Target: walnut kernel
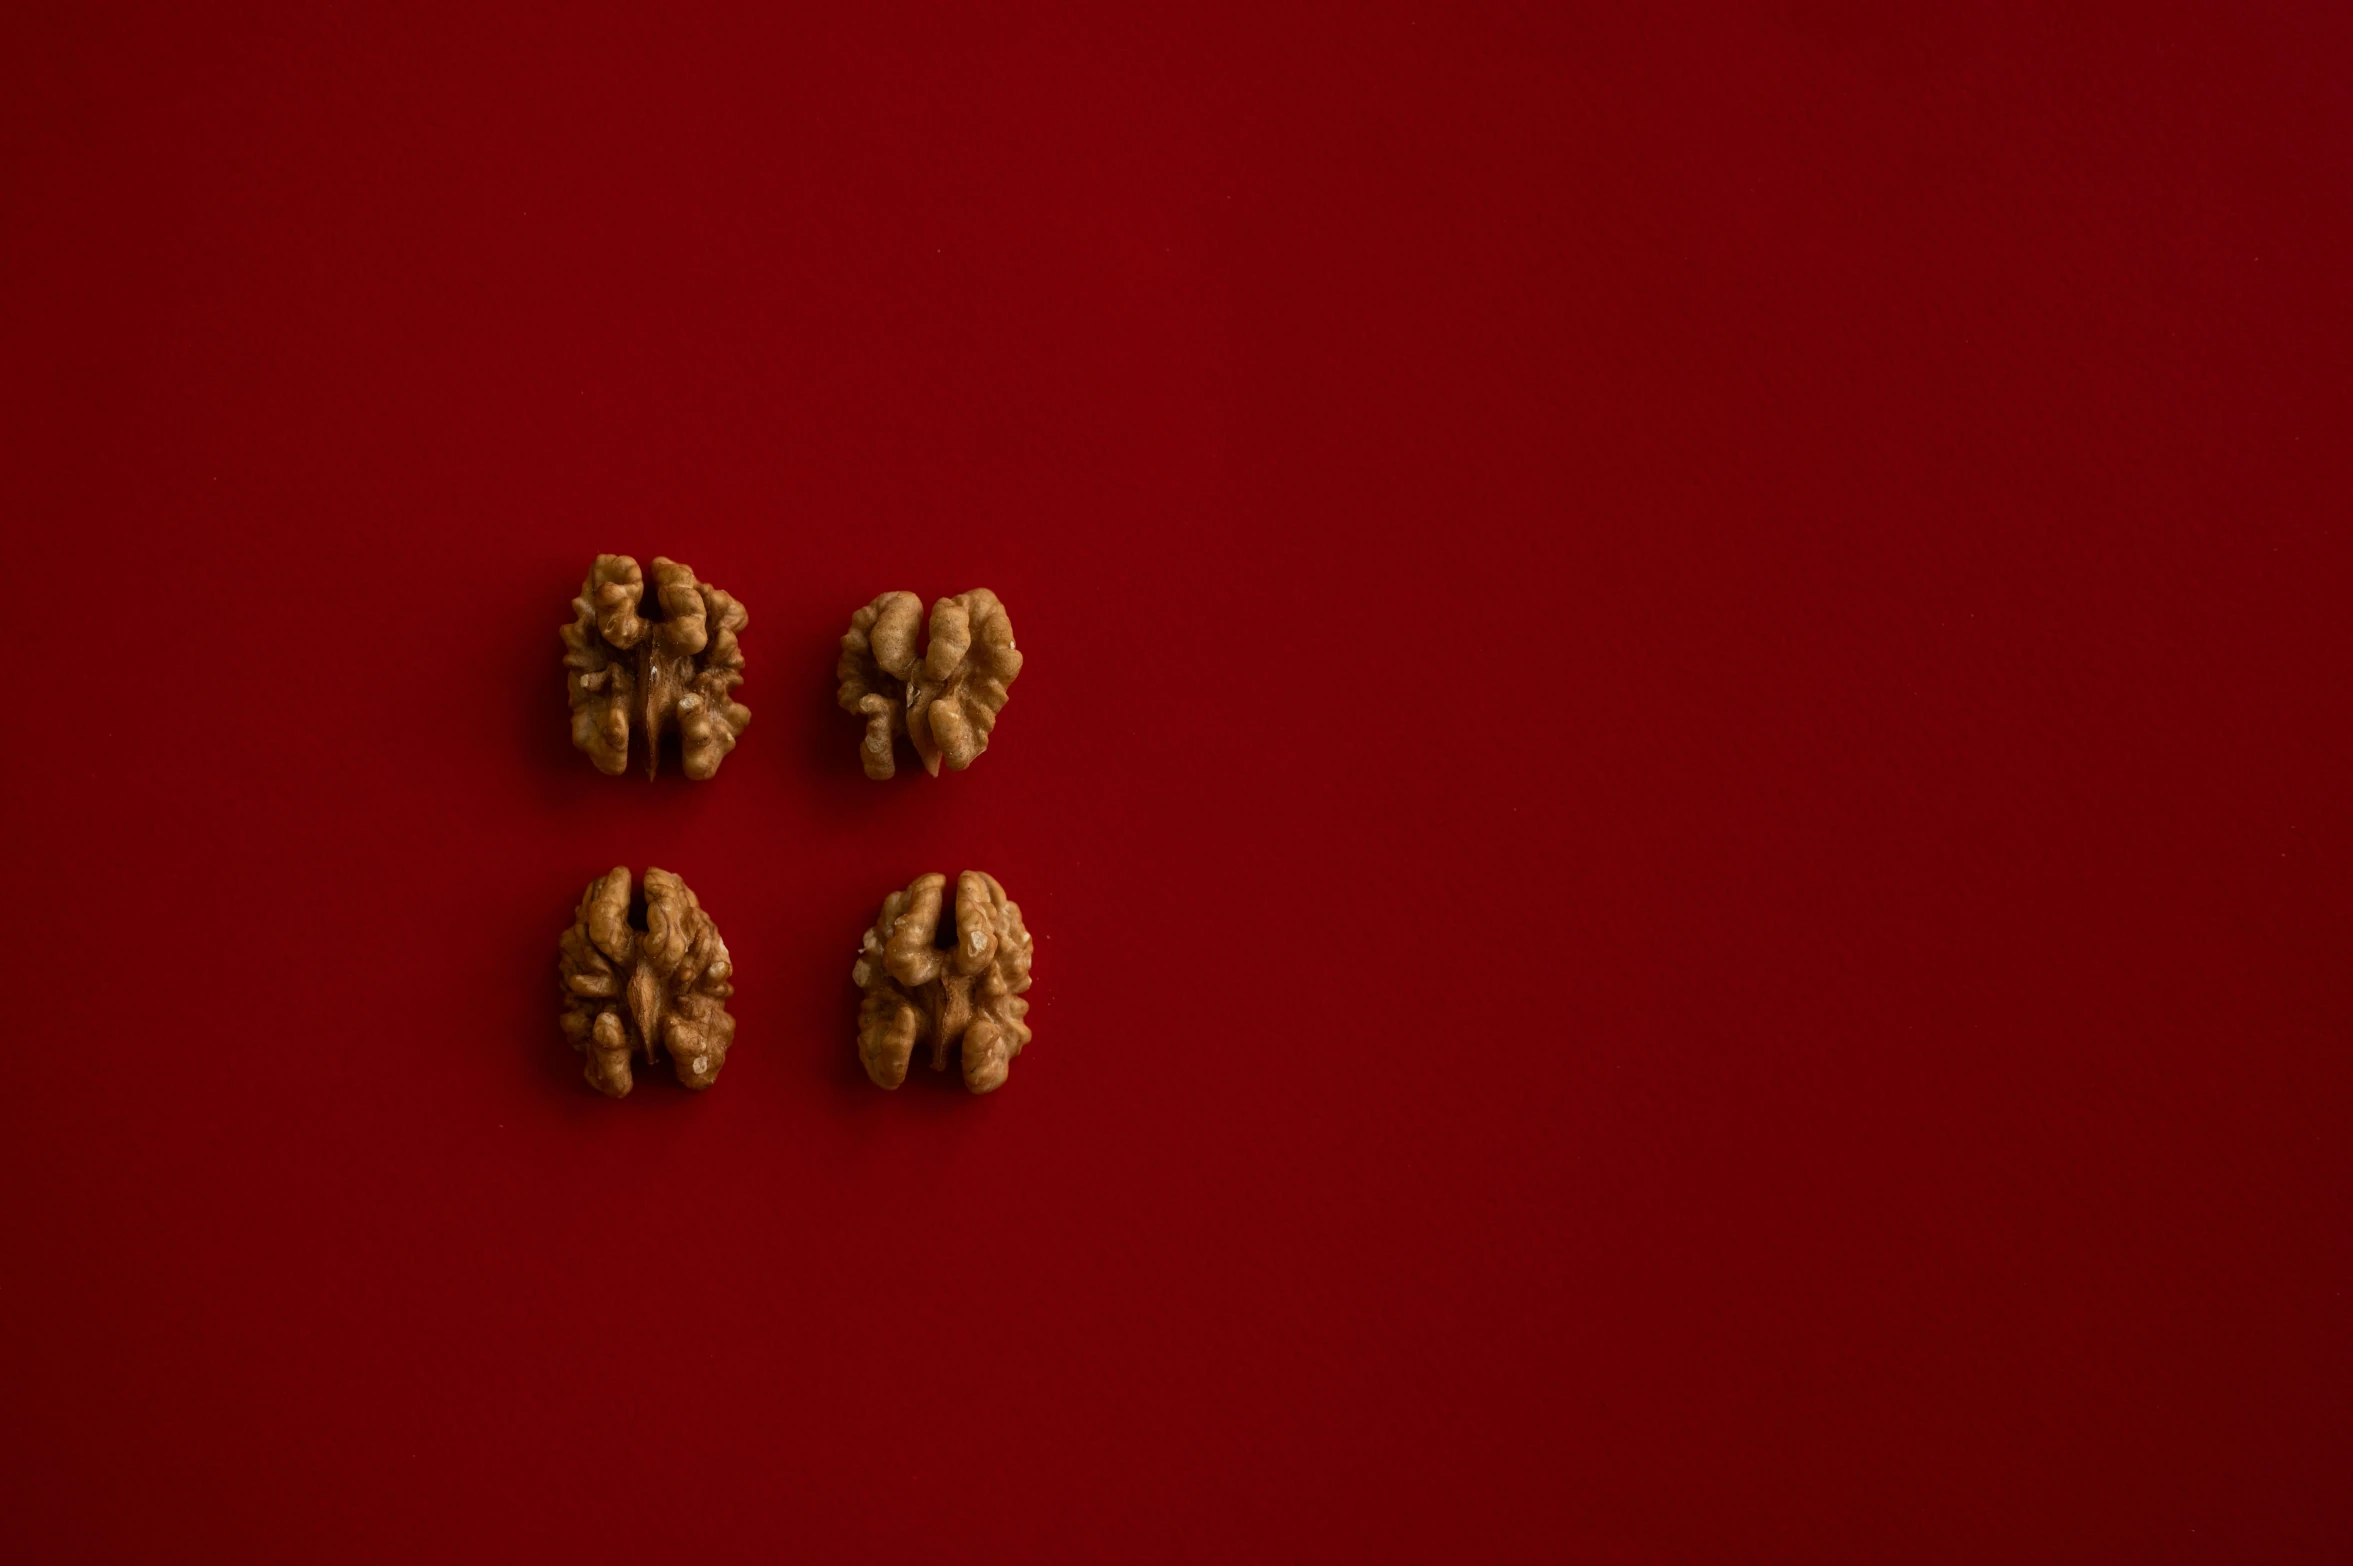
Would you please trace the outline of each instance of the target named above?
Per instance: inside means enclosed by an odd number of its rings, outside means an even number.
[[[663,730],[675,721],[685,770],[690,779],[709,780],[748,723],[750,711],[729,694],[743,679],[744,660],[737,638],[749,621],[743,606],[727,593],[697,580],[692,568],[657,556],[652,565],[656,597],[651,615],[641,615],[645,582],[636,561],[626,555],[599,555],[572,606],[577,620],[562,628],[574,743],[607,775],[625,772],[633,739],[644,746],[647,777],[656,776]]]
[[[641,1051],[649,1064],[658,1045],[667,1050],[680,1083],[697,1091],[715,1084],[732,1042],[736,1025],[723,1004],[733,994],[731,957],[714,924],[679,876],[654,867],[645,872],[642,897],[633,898],[629,869],[619,866],[589,884],[558,947],[563,1032],[575,1050],[586,1056],[585,1079],[607,1097],[626,1097],[634,1084],[630,1058]]]
[[[881,781],[895,776],[894,738],[906,734],[931,774],[937,776],[943,761],[952,770],[964,770],[985,748],[1023,661],[1004,607],[992,591],[977,589],[934,603],[924,655],[915,656],[921,603],[911,591],[885,592],[853,615],[837,667],[839,705],[867,719],[861,757],[867,777]]]
[[[852,969],[852,979],[865,993],[860,1011],[858,1045],[861,1062],[875,1085],[893,1090],[903,1082],[916,1044],[930,1041],[932,1070],[944,1070],[948,1048],[960,1045],[964,1083],[973,1094],[993,1091],[1006,1081],[1011,1062],[1033,1035],[1024,1021],[1033,947],[1017,906],[992,876],[968,870],[958,878],[953,909],[943,909],[946,876],[935,873],[918,877],[906,890],[889,893]]]

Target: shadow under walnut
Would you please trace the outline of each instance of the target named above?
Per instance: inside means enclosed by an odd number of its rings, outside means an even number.
[[[1023,663],[1007,612],[994,593],[984,588],[936,601],[931,614],[928,645],[919,660],[915,645],[921,620],[920,602],[912,592],[888,591],[854,613],[837,666],[838,705],[867,719],[860,760],[869,779],[886,780],[896,775],[895,740],[902,735],[911,741],[929,773],[968,768],[985,748]]]
[[[680,877],[655,867],[646,871],[642,896],[633,896],[629,870],[619,866],[589,884],[558,947],[563,1034],[585,1059],[584,1078],[599,1092],[613,1098],[627,1097],[633,1086],[632,1057],[653,1063],[657,1047],[668,1053],[679,1082],[693,1090],[714,1085],[734,1039],[735,1023],[724,1007],[733,992],[731,958],[713,922]]]
[[[945,875],[919,876],[907,889],[888,894],[875,925],[865,935],[851,978],[865,993],[859,1014],[858,1055],[871,1081],[891,1090],[903,1084],[916,1044],[929,1040],[932,1070],[945,1070],[947,1050],[959,1046],[965,1086],[975,1094],[993,1091],[1007,1081],[1011,1063],[1033,1036],[1024,1019],[1031,980],[1032,940],[1001,884],[985,873],[966,871],[959,877],[953,907],[944,907]]]
[[[644,579],[634,559],[624,555],[599,555],[573,604],[575,622],[562,628],[574,743],[608,776],[626,771],[632,742],[643,744],[647,777],[657,775],[663,733],[673,724],[679,733],[684,772],[693,780],[709,780],[748,724],[751,712],[730,694],[745,676],[738,634],[749,624],[746,609],[726,592],[696,579],[691,567],[658,556],[654,561],[655,604],[643,604]]]

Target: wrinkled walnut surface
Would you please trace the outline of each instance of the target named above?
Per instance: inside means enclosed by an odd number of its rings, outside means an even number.
[[[911,591],[887,592],[854,613],[837,668],[840,706],[867,719],[861,757],[866,776],[880,781],[895,776],[894,739],[903,734],[912,741],[928,772],[936,776],[943,762],[952,770],[964,770],[983,752],[1023,661],[1004,606],[989,589],[977,589],[934,603],[924,656],[915,656],[921,603]]]
[[[680,877],[655,867],[645,873],[642,897],[633,899],[630,871],[617,867],[588,885],[558,949],[563,1033],[586,1060],[584,1078],[601,1093],[614,1098],[626,1097],[633,1086],[631,1058],[640,1053],[651,1064],[657,1047],[667,1050],[680,1083],[699,1091],[715,1083],[733,1040],[735,1024],[723,1005],[733,992],[730,955],[713,922]]]
[[[967,870],[958,879],[953,909],[943,909],[946,876],[932,873],[889,895],[854,964],[851,978],[865,993],[860,1012],[858,1045],[861,1062],[876,1085],[893,1090],[904,1081],[915,1046],[929,1040],[932,1070],[945,1070],[947,1049],[960,1044],[964,1084],[975,1094],[1003,1086],[1012,1060],[1033,1036],[1024,1019],[1033,947],[1016,905],[992,876]]]
[[[607,775],[625,772],[633,739],[644,747],[646,776],[656,776],[663,731],[674,723],[679,732],[685,773],[692,779],[709,780],[748,723],[750,711],[729,694],[743,680],[744,661],[737,637],[749,621],[744,607],[724,591],[698,581],[690,567],[657,556],[652,565],[656,599],[651,614],[643,615],[644,578],[632,557],[599,555],[573,604],[576,622],[562,628],[574,743]]]

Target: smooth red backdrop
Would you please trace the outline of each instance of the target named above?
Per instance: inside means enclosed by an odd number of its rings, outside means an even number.
[[[0,21],[0,491],[16,584],[9,685],[0,1542],[13,1559],[2345,1560],[2353,1550],[2353,1068],[2348,352],[2353,349],[2353,55],[2343,8],[1796,5],[1681,10],[1242,7],[1143,20],[1080,11],[491,8],[8,8]],[[568,747],[555,632],[592,553],[675,554],[746,600],[753,727],[714,785],[605,779]],[[554,1029],[553,944],[584,881],[616,862],[686,874],[740,963],[739,1047],[717,1092],[593,1096]],[[1034,1045],[993,1099],[928,1078],[885,1096],[857,1073],[848,965],[882,893],[923,870],[997,872],[1039,933]],[[830,674],[845,617],[880,589],[1004,595],[1030,660],[993,749],[968,775],[868,784]]]

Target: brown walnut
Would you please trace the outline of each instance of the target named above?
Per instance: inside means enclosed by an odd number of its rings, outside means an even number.
[[[656,602],[643,614],[644,579],[636,562],[626,555],[599,555],[572,605],[577,620],[562,628],[574,743],[607,775],[625,772],[633,740],[644,747],[646,774],[656,776],[663,731],[676,723],[685,772],[692,780],[710,779],[749,721],[750,711],[729,694],[744,678],[738,635],[749,623],[745,609],[730,594],[697,580],[692,568],[658,556],[652,564]]]
[[[947,1049],[960,1045],[964,1083],[972,1093],[988,1093],[1006,1082],[1011,1062],[1033,1035],[1024,1021],[1033,947],[1016,905],[992,876],[967,870],[958,879],[953,907],[944,909],[945,875],[927,874],[886,898],[877,922],[865,935],[851,978],[865,993],[860,1011],[858,1046],[862,1065],[876,1085],[893,1090],[903,1082],[916,1044],[930,1041],[932,1070],[945,1070]]]
[[[654,867],[645,873],[642,896],[633,898],[629,870],[617,867],[588,885],[558,949],[563,1031],[575,1050],[586,1056],[585,1080],[613,1099],[627,1096],[633,1086],[632,1056],[653,1062],[657,1046],[667,1051],[679,1082],[698,1091],[714,1084],[729,1052],[736,1026],[723,1004],[733,994],[731,958],[714,924],[679,876]]]
[[[1023,661],[1004,607],[991,590],[977,589],[934,603],[924,656],[915,656],[921,603],[911,591],[888,591],[854,613],[837,668],[839,705],[867,719],[861,758],[867,777],[881,781],[895,776],[894,739],[903,734],[912,741],[927,770],[936,777],[942,764],[963,771],[983,752]]]

